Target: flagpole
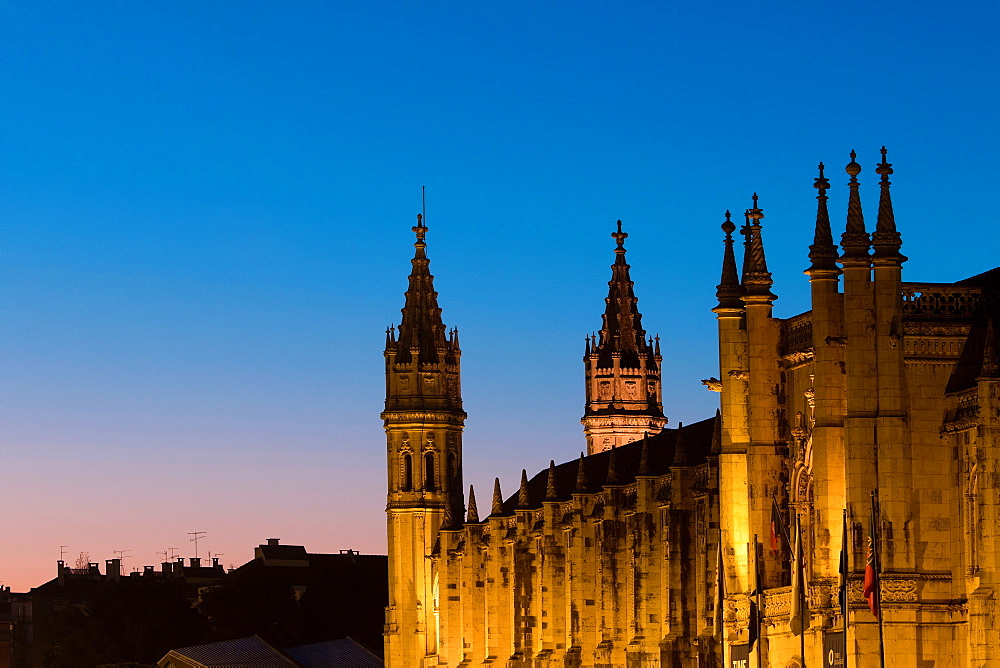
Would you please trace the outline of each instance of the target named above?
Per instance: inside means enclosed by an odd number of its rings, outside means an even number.
[[[802,561],[803,553],[801,525],[801,521],[798,512],[796,512],[796,544],[797,548],[795,557],[796,563],[796,568],[798,572],[799,594],[800,599],[799,604],[800,614],[807,615],[806,609],[804,603],[806,596],[805,572]],[[805,647],[805,638],[806,632],[804,615],[803,620],[803,627],[800,635],[800,654],[802,658],[802,668],[806,668]]]
[[[884,614],[881,598],[881,581],[882,577],[881,558],[881,530],[880,523],[881,519],[878,487],[871,494],[873,519],[872,523],[875,536],[873,552],[876,578],[875,583],[875,591],[877,604],[880,658],[880,668],[885,668],[885,656],[883,620]]]

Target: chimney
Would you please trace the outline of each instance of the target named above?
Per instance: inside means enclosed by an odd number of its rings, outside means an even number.
[[[57,560],[57,574],[58,582],[61,586],[65,581],[65,562],[62,560]]]
[[[143,576],[151,576],[155,574],[155,567],[151,565],[147,565],[143,567]]]
[[[212,560],[212,566],[213,568],[217,568],[220,566],[219,559],[218,557],[213,557]]]
[[[267,541],[267,545],[270,546],[275,546],[279,545],[279,538],[268,538]]]
[[[171,575],[173,567],[173,562],[166,561],[161,563],[161,572],[165,575]]]
[[[200,558],[194,557],[195,558],[190,558],[190,567],[195,568],[201,567],[200,566]]]
[[[117,581],[121,575],[121,562],[120,558],[106,560],[106,577],[110,580]]]

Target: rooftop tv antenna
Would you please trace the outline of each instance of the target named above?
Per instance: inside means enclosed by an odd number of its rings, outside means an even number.
[[[65,561],[65,553],[68,546],[64,545],[60,545],[60,561]]]
[[[127,549],[122,550],[113,550],[114,554],[118,555],[121,562],[123,562],[127,556],[132,556],[130,555],[125,555],[133,550]]]
[[[197,531],[193,532],[188,532],[188,535],[192,535],[193,539],[189,539],[189,542],[194,542],[195,546],[195,558],[198,558],[198,541],[205,536],[207,532],[203,531]]]

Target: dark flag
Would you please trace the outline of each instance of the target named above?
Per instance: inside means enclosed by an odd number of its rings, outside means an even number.
[[[771,549],[773,553],[777,554],[782,544],[787,551],[791,552],[791,544],[787,530],[782,519],[775,499],[772,497],[771,536]]]
[[[800,520],[796,516],[795,531],[795,549],[793,556],[792,588],[789,621],[789,628],[793,635],[800,635],[810,627],[810,620],[806,594],[808,586],[804,561],[804,549],[802,543],[802,532]]]
[[[748,652],[752,652],[759,637],[760,623],[758,604],[757,604],[761,590],[759,566],[759,555],[757,535],[754,535],[753,552],[754,557],[752,566],[753,570],[753,589],[750,594],[749,599],[748,642]]]
[[[876,619],[880,618],[879,575],[879,567],[877,555],[878,549],[878,533],[877,529],[878,513],[876,497],[873,491],[872,496],[872,511],[870,529],[868,538],[865,574],[863,589],[863,594],[867,601],[870,609]]]

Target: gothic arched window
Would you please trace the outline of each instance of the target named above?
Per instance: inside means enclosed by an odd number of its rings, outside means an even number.
[[[412,457],[409,453],[403,455],[402,464],[402,491],[407,492],[412,491]]]
[[[429,452],[424,455],[425,472],[424,470],[424,490],[431,492],[436,491],[434,454]]]

